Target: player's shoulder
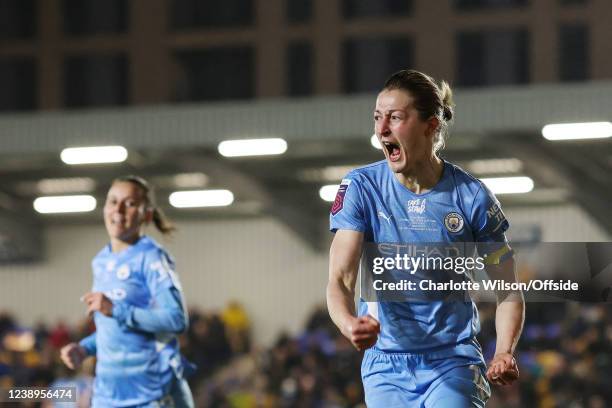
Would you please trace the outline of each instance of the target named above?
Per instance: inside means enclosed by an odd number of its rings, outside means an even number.
[[[483,182],[479,179],[461,167],[456,164],[452,163],[446,161],[445,164],[448,166],[450,174],[455,184],[459,190],[468,193],[475,195],[482,189],[485,187]]]
[[[386,160],[383,160],[375,162],[369,164],[358,167],[352,170],[348,173],[347,177],[354,177],[365,176],[382,173],[387,168]]]
[[[144,252],[163,250],[163,248],[156,240],[151,237],[147,235],[143,235],[138,242],[138,247],[139,251]]]
[[[112,256],[112,252],[110,249],[110,244],[108,244],[98,251],[98,253],[93,257],[92,262],[93,266],[94,265],[99,262],[104,262],[111,254]]]
[[[172,257],[164,247],[150,236],[144,235],[139,241],[138,245],[139,252],[143,255],[146,260],[150,261],[154,261],[162,259],[173,262]]]
[[[379,181],[386,176],[388,172],[388,168],[386,160],[376,162],[372,163],[362,166],[356,168],[352,170],[344,177],[343,182],[348,183],[355,181],[361,185],[368,185],[372,182]]]

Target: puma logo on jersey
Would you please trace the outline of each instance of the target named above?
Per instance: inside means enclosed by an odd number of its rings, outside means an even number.
[[[393,216],[394,215],[387,216],[384,212],[380,211],[378,211],[378,215],[379,217],[384,219],[385,220],[389,223],[390,223],[390,221]]]

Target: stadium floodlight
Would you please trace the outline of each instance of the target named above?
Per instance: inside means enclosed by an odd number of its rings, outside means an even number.
[[[549,124],[542,128],[542,134],[544,138],[552,141],[569,140],[595,139],[612,137],[612,122],[586,122],[584,123],[571,123]]]
[[[531,178],[524,176],[518,176],[516,177],[483,178],[480,180],[495,194],[514,194],[527,193],[533,190],[534,186],[534,182]]]
[[[47,214],[56,213],[67,213],[88,212],[93,211],[96,207],[96,199],[90,195],[68,195],[64,196],[45,196],[36,198],[33,203],[34,209],[39,213]]]
[[[172,206],[178,208],[216,207],[223,206],[228,206],[234,202],[234,196],[231,191],[223,189],[218,189],[216,190],[203,190],[181,191],[171,193],[169,197],[169,201]]]
[[[335,199],[339,186],[339,184],[334,184],[330,185],[324,185],[324,186],[320,188],[319,193],[320,198],[325,201],[329,202],[333,202]]]
[[[88,164],[109,163],[116,163],[125,161],[128,156],[128,151],[122,146],[94,146],[90,147],[75,147],[63,149],[60,155],[62,161],[67,164],[74,165]]]
[[[287,142],[281,138],[264,138],[262,139],[253,139],[231,140],[222,141],[218,146],[218,150],[221,155],[225,157],[261,156],[266,155],[279,155],[285,153],[287,149]]]
[[[371,136],[370,141],[371,145],[375,148],[381,150],[382,150],[382,146],[379,141],[379,140],[376,134],[375,134]]]

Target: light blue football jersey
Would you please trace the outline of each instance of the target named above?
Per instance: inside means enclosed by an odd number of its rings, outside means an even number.
[[[430,191],[422,194],[415,194],[399,182],[385,160],[352,171],[342,181],[330,213],[330,228],[332,232],[343,229],[363,232],[366,242],[381,243],[505,242],[505,232],[509,226],[498,201],[483,183],[453,164],[445,162],[442,177]],[[381,302],[367,302],[361,299],[359,306],[359,315],[371,314],[380,321],[381,329],[375,348],[387,352],[422,352],[453,345],[466,344],[466,354],[480,353],[479,347],[473,348],[473,339],[480,329],[477,307],[472,301]]]
[[[159,399],[169,391],[173,378],[181,368],[181,358],[177,336],[173,333],[153,333],[132,329],[114,317],[108,317],[96,311],[94,318],[96,329],[95,341],[97,362],[92,406],[115,407],[136,405]],[[160,292],[173,288],[182,293],[181,287],[174,270],[174,262],[162,247],[149,237],[143,235],[138,242],[121,252],[113,253],[109,244],[100,251],[92,261],[93,273],[93,292],[102,292],[112,301],[116,308],[125,310],[131,307],[147,309],[155,306],[154,298]],[[182,300],[183,310],[185,304]]]

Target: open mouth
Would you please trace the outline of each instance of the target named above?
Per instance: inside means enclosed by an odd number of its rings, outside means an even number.
[[[383,147],[387,150],[390,161],[394,162],[398,160],[399,160],[401,153],[399,145],[391,142],[383,142]]]
[[[124,225],[124,220],[120,219],[116,219],[112,218],[111,217],[110,222],[111,225],[122,226]]]

